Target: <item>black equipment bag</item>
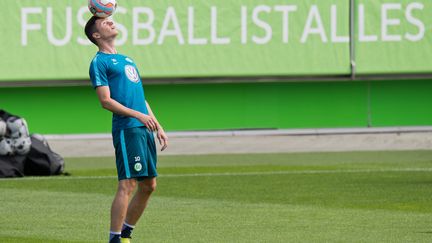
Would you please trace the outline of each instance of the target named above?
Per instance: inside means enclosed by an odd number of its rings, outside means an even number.
[[[64,161],[62,157],[57,153],[53,152],[46,141],[42,141],[36,138],[32,134],[31,139],[32,145],[29,153],[27,154],[24,169],[24,173],[27,177],[28,175],[37,176],[61,175],[64,171]]]
[[[64,159],[58,154],[52,151],[47,142],[42,136],[34,134],[30,136],[31,140],[31,148],[29,153],[25,155],[0,156],[0,178],[12,177],[35,176],[44,176],[64,174]],[[7,120],[10,116],[18,117],[0,109],[0,118]]]
[[[26,158],[26,156],[0,156],[0,178],[24,177],[24,166]]]
[[[5,122],[9,117],[13,116],[15,116],[9,113],[4,110],[1,110],[0,108],[0,118],[2,118]]]
[[[48,144],[38,139],[33,136],[31,136],[32,145],[30,151],[27,155],[0,156],[0,178],[20,177],[27,176],[41,176],[60,175],[64,173],[64,159],[58,154],[52,151],[48,145]]]

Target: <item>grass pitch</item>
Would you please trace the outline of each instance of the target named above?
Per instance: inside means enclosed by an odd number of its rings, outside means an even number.
[[[195,156],[161,156],[158,165],[159,169],[158,188],[134,233],[134,242],[432,242],[432,151],[411,151],[404,152],[293,153],[289,154],[217,155]],[[113,158],[75,158],[66,160],[67,170],[73,174],[67,177],[31,178],[0,180],[0,242],[107,242],[109,222],[109,210],[116,186],[116,182]]]

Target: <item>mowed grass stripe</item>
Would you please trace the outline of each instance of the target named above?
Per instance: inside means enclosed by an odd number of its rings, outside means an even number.
[[[428,228],[432,221],[430,214],[360,209],[338,209],[319,206],[235,202],[227,200],[197,199],[154,196],[151,201],[142,221],[138,224],[134,234],[135,241],[142,242],[336,242],[376,242],[377,238],[381,242],[425,242],[429,239]],[[0,193],[10,195],[9,200],[0,200],[4,206],[0,211],[8,221],[0,222],[0,235],[4,242],[63,242],[106,242],[109,214],[108,210],[112,197],[108,196],[58,192],[36,192],[28,190],[16,191],[1,189]],[[25,203],[28,197],[32,198],[33,204]],[[19,208],[19,212],[10,210],[8,208]]]
[[[300,171],[302,170],[291,171],[251,172],[237,172],[215,173],[197,173],[175,174],[162,174],[157,177],[202,177],[225,176],[258,176],[262,175],[264,176],[279,175],[302,174],[318,174],[359,173],[369,173],[408,172],[432,172],[432,168],[403,168],[399,169],[375,169],[343,170],[308,170]],[[34,177],[12,178],[8,178],[0,180],[0,181],[16,180],[20,181],[21,180],[67,180],[92,179],[105,179],[118,178],[115,176],[53,176],[49,177]]]

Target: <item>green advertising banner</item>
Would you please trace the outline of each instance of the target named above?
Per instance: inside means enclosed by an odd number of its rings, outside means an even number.
[[[365,0],[356,0],[356,10],[355,55],[357,71],[358,74],[388,74],[403,73],[407,74],[420,73],[432,73],[432,35],[431,31],[432,23],[431,13],[432,13],[432,0],[381,0],[377,1]]]
[[[119,7],[113,17],[120,32],[117,41],[118,51],[135,59],[143,76],[152,78],[169,77],[277,76],[298,75],[337,75],[350,73],[349,30],[349,1],[333,0],[273,0],[269,1],[253,0],[242,1],[232,0],[205,0],[201,1],[173,0],[144,1],[140,0],[118,0]],[[30,80],[87,79],[89,64],[97,49],[87,41],[83,32],[83,27],[90,15],[87,9],[87,0],[3,0],[3,8],[1,16],[1,51],[0,80]]]
[[[147,78],[224,77],[349,75],[351,71],[351,57],[355,60],[357,74],[432,73],[431,25],[432,0],[267,0],[202,0],[198,1],[184,0],[162,0],[154,1],[132,0],[118,0],[119,7],[113,17],[119,31],[117,50],[121,53],[132,57],[139,66],[141,74]],[[83,28],[90,15],[87,6],[87,0],[3,0],[0,29],[1,33],[0,45],[2,56],[0,63],[0,81],[43,80],[88,80],[88,65],[98,49],[85,38]],[[353,33],[355,55],[350,56],[351,37]],[[354,17],[354,30],[350,32],[350,16]],[[354,3],[354,11],[350,14],[350,3]]]

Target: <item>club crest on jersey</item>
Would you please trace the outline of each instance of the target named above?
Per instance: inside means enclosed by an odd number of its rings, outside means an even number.
[[[130,65],[126,65],[125,68],[125,73],[129,80],[135,83],[139,82],[139,76],[137,71],[135,67]]]
[[[142,165],[139,163],[135,163],[134,168],[136,171],[141,171],[142,169]]]

